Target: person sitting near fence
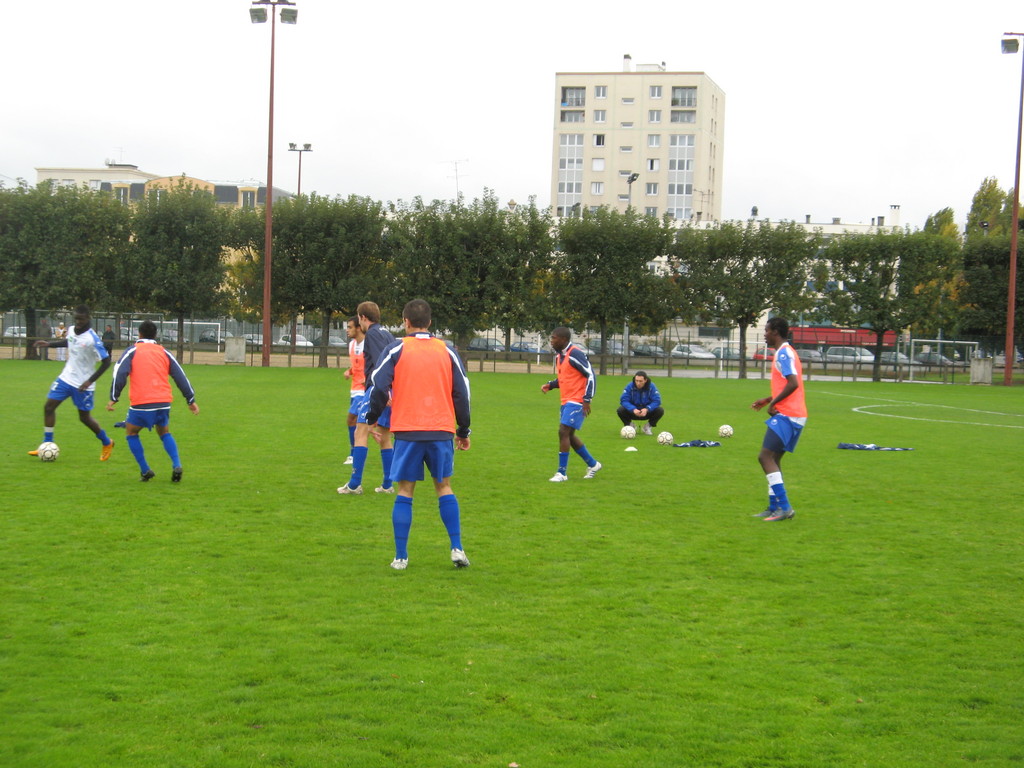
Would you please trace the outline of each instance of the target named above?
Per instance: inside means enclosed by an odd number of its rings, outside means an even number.
[[[633,421],[646,421],[642,428],[643,434],[651,435],[665,412],[661,404],[661,397],[657,388],[645,371],[637,371],[630,382],[624,389],[620,398],[620,406],[617,411],[618,416],[625,426],[631,426]]]

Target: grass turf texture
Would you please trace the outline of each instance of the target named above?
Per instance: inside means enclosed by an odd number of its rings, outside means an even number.
[[[654,436],[622,441],[614,409],[627,376],[604,378],[582,436],[605,468],[593,481],[581,481],[585,466],[571,455],[569,484],[547,483],[556,466],[558,394],[538,391],[547,375],[473,374],[473,450],[457,456],[455,480],[471,569],[454,570],[429,483],[417,495],[408,572],[391,571],[390,496],[340,497],[334,491],[347,477],[346,386],[338,370],[190,367],[202,412],[194,418],[178,400],[171,422],[186,466],[183,483],[171,485],[169,462],[152,432],[142,436],[157,477],[145,485],[114,421],[125,414],[95,413],[119,443],[109,463],[98,463],[99,445],[66,402],[58,411],[59,461],[48,465],[24,454],[41,440],[42,403],[57,364],[0,360],[4,399],[0,511],[0,766],[508,766],[896,766],[1009,765],[1024,762],[1022,457],[1024,390],[814,381],[807,385],[811,419],[797,452],[782,463],[796,520],[769,524],[749,516],[764,507],[766,485],[756,461],[766,418],[748,405],[768,391],[767,381],[657,379],[668,409],[661,426],[681,440],[715,439],[719,424],[733,424],[737,435],[713,449],[657,447]],[[838,441],[915,447],[899,453],[837,451]],[[371,446],[364,488],[378,483],[380,454]]]

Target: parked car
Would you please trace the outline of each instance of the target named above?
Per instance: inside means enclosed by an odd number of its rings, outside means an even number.
[[[879,359],[880,363],[884,365],[895,366],[908,366],[917,364],[906,355],[904,353],[892,351],[885,351],[880,354]]]
[[[122,342],[135,341],[138,337],[136,328],[132,327],[122,327],[120,330],[120,339]]]
[[[608,340],[605,349],[600,339],[591,339],[588,343],[589,348],[593,354],[606,354],[610,355],[621,356],[625,354],[625,349],[622,342],[614,340]]]
[[[545,351],[540,348],[539,345],[533,342],[517,342],[511,344],[509,348],[510,351],[532,354],[539,354]]]
[[[5,338],[26,338],[27,336],[26,328],[21,326],[10,326],[5,329],[3,336]]]
[[[802,363],[824,363],[824,356],[817,348],[797,348],[796,351]]]
[[[714,347],[711,351],[712,356],[719,359],[732,360],[740,360],[742,357],[738,348],[730,347]]]
[[[671,350],[671,356],[675,358],[707,360],[712,360],[716,358],[716,355],[708,351],[700,344],[685,344],[679,343]],[[735,358],[738,359],[738,352]]]
[[[348,340],[337,336],[329,335],[326,342],[326,346],[333,347],[348,347]],[[324,346],[323,337],[318,337],[313,340],[312,345],[316,347]]]
[[[854,366],[873,363],[875,358],[873,354],[867,350],[861,347],[843,346],[834,346],[827,349],[825,357],[826,362],[831,363],[849,364]]]
[[[504,345],[495,339],[476,337],[468,345],[468,351],[501,352],[505,351]]]
[[[308,341],[303,335],[296,334],[294,338],[294,347],[311,347],[313,346],[312,342]],[[281,337],[277,344],[283,346],[292,346],[292,337],[289,333]]]
[[[916,355],[914,359],[918,364],[930,366],[948,366],[965,367],[965,363],[955,361],[937,352],[927,352]]]
[[[219,340],[217,331],[209,330],[205,330],[200,333],[198,340],[201,343],[217,343]]]
[[[158,336],[159,343],[176,343],[178,339],[177,329],[165,327],[159,331]]]
[[[774,361],[775,348],[770,348],[760,347],[755,353],[752,360],[759,361]]]
[[[632,354],[636,356],[663,358],[669,356],[661,346],[653,344],[638,344],[633,347]]]
[[[263,342],[262,334],[245,334],[244,337],[246,345],[261,347]]]

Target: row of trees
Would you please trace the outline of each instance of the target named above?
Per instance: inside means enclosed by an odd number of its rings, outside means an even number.
[[[676,227],[670,221],[605,209],[556,222],[533,203],[504,209],[492,193],[470,203],[418,200],[390,206],[361,197],[329,198],[311,194],[275,203],[272,302],[276,323],[302,315],[319,318],[325,337],[332,323],[350,315],[360,301],[373,298],[397,323],[400,307],[411,297],[426,298],[433,306],[436,328],[447,330],[462,347],[477,330],[498,327],[512,331],[546,330],[557,324],[600,327],[602,341],[626,321],[638,333],[654,333],[675,316],[688,322],[738,328],[744,344],[748,329],[767,311],[840,325],[870,325],[878,334],[912,327],[919,334],[999,334],[1005,326],[1009,228],[1003,224],[1006,194],[986,217],[977,199],[991,197],[994,182],[984,184],[977,197],[965,239],[947,225],[953,212],[942,211],[929,218],[924,231],[849,235],[827,241],[794,223],[724,223],[708,229]],[[228,314],[241,320],[257,320],[262,312],[264,227],[262,210],[218,207],[212,196],[182,184],[173,189],[154,191],[134,207],[124,207],[107,194],[46,185],[0,189],[0,306],[25,308],[30,335],[35,331],[34,307],[72,306],[81,302],[112,312],[160,311],[178,318],[180,340],[185,318]],[[654,274],[647,265],[660,257],[665,261],[665,274]]]

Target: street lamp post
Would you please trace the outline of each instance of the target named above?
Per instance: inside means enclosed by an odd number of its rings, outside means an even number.
[[[638,180],[639,174],[635,172],[629,175],[626,179],[628,191],[628,201],[627,210],[632,209],[632,186],[634,182]]]
[[[298,173],[297,190],[296,194],[301,196],[302,157],[303,153],[312,151],[311,144],[306,143],[300,149],[296,143],[289,143],[289,151],[299,152]]]
[[[269,367],[272,341],[271,294],[272,238],[273,170],[275,51],[277,6],[282,6],[280,14],[282,24],[295,24],[297,20],[297,10],[292,0],[253,0],[249,13],[252,24],[265,23],[268,17],[267,8],[262,6],[269,6],[271,25],[271,44],[269,90],[267,184],[265,206],[264,288],[263,295],[262,367]]]
[[[1015,175],[1012,210],[1008,286],[1006,331],[1004,355],[1004,385],[1011,386],[1013,381],[1013,366],[1016,360],[1014,339],[1017,257],[1018,242],[1022,132],[1024,125],[1024,58],[1022,58],[1022,68],[1018,116],[1017,141],[1015,159]],[[1024,37],[1024,33],[1006,32],[1001,46],[1003,53],[1017,53],[1019,48],[1019,38]]]

